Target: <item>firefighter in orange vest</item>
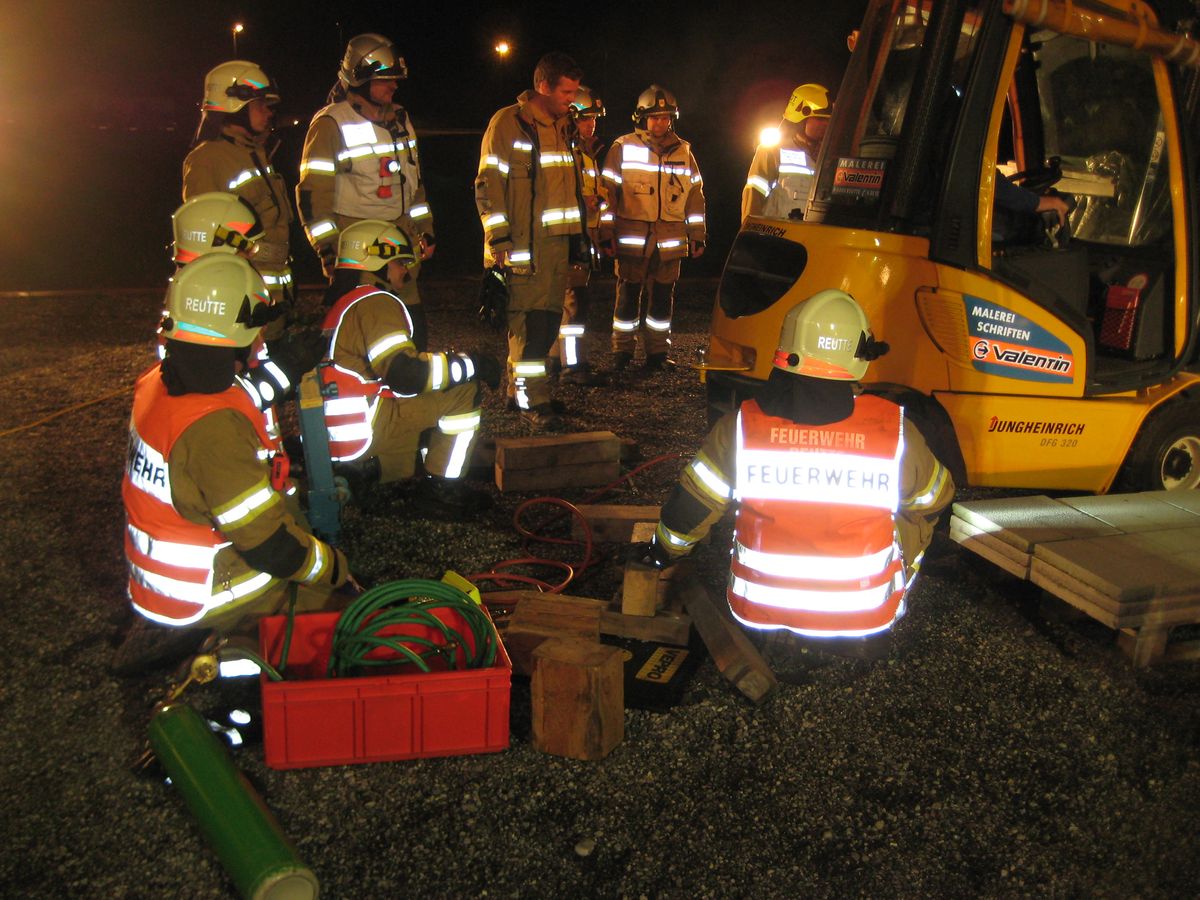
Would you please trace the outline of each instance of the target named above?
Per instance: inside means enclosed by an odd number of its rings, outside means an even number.
[[[338,388],[323,401],[334,471],[347,479],[356,494],[375,482],[391,482],[413,477],[420,456],[427,476],[418,487],[424,501],[447,512],[474,512],[491,505],[490,496],[462,484],[481,421],[480,382],[497,387],[502,373],[499,361],[483,353],[419,352],[413,340],[413,324],[406,307],[389,286],[403,282],[417,263],[418,249],[396,225],[382,220],[365,220],[347,226],[339,236],[337,266],[326,300],[328,310],[322,327],[327,340],[326,363],[318,368],[323,384]]]
[[[664,506],[646,561],[664,566],[690,551],[732,503],[736,505],[735,537],[726,599],[739,622],[757,629],[788,629],[800,635],[823,638],[865,637],[887,632],[904,611],[905,593],[912,584],[940,512],[953,500],[954,481],[899,405],[856,389],[871,360],[886,352],[886,345],[874,340],[865,314],[853,298],[840,290],[825,290],[793,308],[785,318],[773,370],[758,399],[747,401],[717,423]]]
[[[122,493],[127,517],[125,544],[129,570],[128,590],[134,610],[142,616],[113,661],[116,672],[132,672],[194,649],[208,630],[226,634],[244,631],[262,616],[277,613],[285,604],[289,582],[300,586],[296,609],[311,610],[329,606],[333,589],[346,583],[351,574],[344,554],[312,536],[289,498],[285,467],[275,464],[281,448],[266,431],[263,416],[239,376],[269,305],[267,286],[247,261],[234,254],[208,254],[188,264],[174,276],[168,295],[165,358],[138,377],[135,388]]]

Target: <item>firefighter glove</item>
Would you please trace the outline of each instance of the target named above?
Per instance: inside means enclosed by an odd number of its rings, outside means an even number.
[[[484,273],[480,291],[478,316],[481,322],[496,331],[504,331],[507,326],[508,287],[503,267],[497,265],[490,268]]]
[[[475,370],[477,379],[493,390],[499,387],[503,370],[501,363],[492,355],[476,351],[469,354],[470,359]]]

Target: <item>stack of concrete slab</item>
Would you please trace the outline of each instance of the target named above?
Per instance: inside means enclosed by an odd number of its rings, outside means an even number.
[[[1043,495],[954,503],[950,537],[1009,572],[1030,581],[1120,633],[1121,645],[1137,667],[1168,659],[1200,658],[1200,642],[1167,642],[1171,630],[1180,625],[1200,623],[1200,491],[1160,492],[1054,499]]]

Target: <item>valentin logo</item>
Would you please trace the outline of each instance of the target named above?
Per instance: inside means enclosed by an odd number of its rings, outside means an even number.
[[[976,370],[1015,379],[1061,383],[1072,382],[1075,371],[1074,356],[1068,345],[1029,319],[1004,308],[975,297],[963,295],[967,313],[971,357]]]

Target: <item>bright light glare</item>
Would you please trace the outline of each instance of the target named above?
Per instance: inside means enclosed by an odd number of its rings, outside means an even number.
[[[233,34],[239,34],[244,31],[244,27],[242,23],[235,23],[232,28]]]
[[[781,140],[781,134],[778,127],[770,126],[762,129],[759,135],[759,145],[765,147],[773,147],[778,145]]]
[[[512,48],[508,41],[503,39],[498,41],[494,47],[495,52],[502,57],[508,56],[510,53]]]

